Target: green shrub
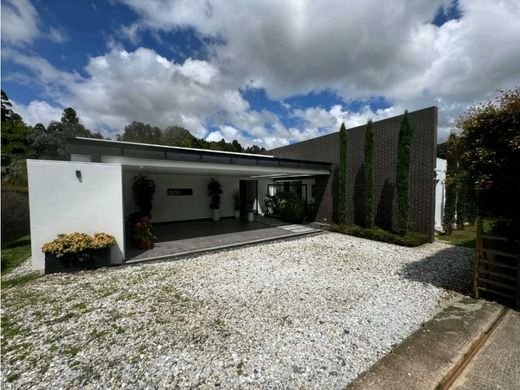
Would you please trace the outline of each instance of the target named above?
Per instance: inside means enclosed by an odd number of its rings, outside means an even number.
[[[301,223],[304,221],[306,214],[306,209],[305,204],[302,200],[295,197],[288,197],[282,200],[280,212],[280,218],[286,221],[296,223]]]
[[[403,246],[412,247],[418,246],[429,242],[428,236],[424,234],[413,232],[408,232],[403,235],[381,229],[377,227],[369,228],[364,228],[357,225],[345,226],[347,225],[329,225],[328,230],[334,232],[350,235],[362,238],[394,244]]]
[[[306,203],[294,194],[290,193],[284,193],[279,195],[267,196],[264,200],[267,211],[265,215],[271,215],[288,222],[301,223],[307,218],[310,209]]]

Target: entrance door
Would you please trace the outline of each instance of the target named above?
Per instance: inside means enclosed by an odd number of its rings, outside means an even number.
[[[255,211],[257,212],[258,205],[256,201],[257,199],[257,180],[240,180],[240,215],[245,217],[253,206],[255,207]]]

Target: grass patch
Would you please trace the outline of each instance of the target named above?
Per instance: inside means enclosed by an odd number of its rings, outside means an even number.
[[[3,275],[11,271],[22,263],[30,256],[31,252],[31,247],[30,236],[28,235],[17,240],[12,242],[2,249],[1,254],[1,274]]]
[[[476,225],[474,226],[466,226],[464,230],[453,230],[451,235],[439,234],[436,236],[437,240],[445,241],[453,245],[467,247],[471,248],[475,248],[476,242],[475,244],[476,234]]]
[[[27,274],[23,275],[9,279],[1,281],[1,287],[2,289],[11,287],[15,286],[19,286],[30,282],[42,277],[42,274],[41,274],[37,272]]]
[[[394,244],[402,246],[413,247],[419,246],[428,242],[430,242],[428,236],[424,234],[413,232],[409,232],[404,235],[400,235],[377,227],[371,228],[365,228],[355,225],[348,226],[344,225],[333,225],[328,225],[328,230],[334,232],[350,235],[362,238]]]
[[[1,321],[2,335],[3,341],[6,341],[15,337],[19,335],[24,335],[28,333],[28,330],[25,328],[17,325],[14,319],[10,316],[6,314],[1,317]]]

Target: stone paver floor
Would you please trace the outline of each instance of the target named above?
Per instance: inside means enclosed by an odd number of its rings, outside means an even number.
[[[243,219],[225,218],[215,222],[206,220],[165,223],[154,225],[154,233],[157,237],[154,248],[147,250],[138,250],[133,244],[128,244],[126,258],[128,263],[178,256],[207,251],[217,248],[240,246],[245,244],[291,237],[320,231],[315,227],[308,225],[293,224],[256,215],[254,223]]]

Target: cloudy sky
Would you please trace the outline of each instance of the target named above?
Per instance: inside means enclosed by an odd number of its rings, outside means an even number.
[[[175,124],[187,127],[194,135],[210,139],[236,139],[245,145],[257,144],[270,148],[337,131],[342,121],[350,128],[365,123],[368,118],[376,120],[432,105],[439,106],[439,141],[449,133],[450,123],[470,105],[490,98],[499,90],[512,88],[520,83],[520,0],[247,0],[2,0],[2,87],[14,103],[17,110],[29,124],[59,119],[63,108],[70,106],[76,109],[85,125],[110,137],[120,132],[129,122],[136,120],[162,127]]]

